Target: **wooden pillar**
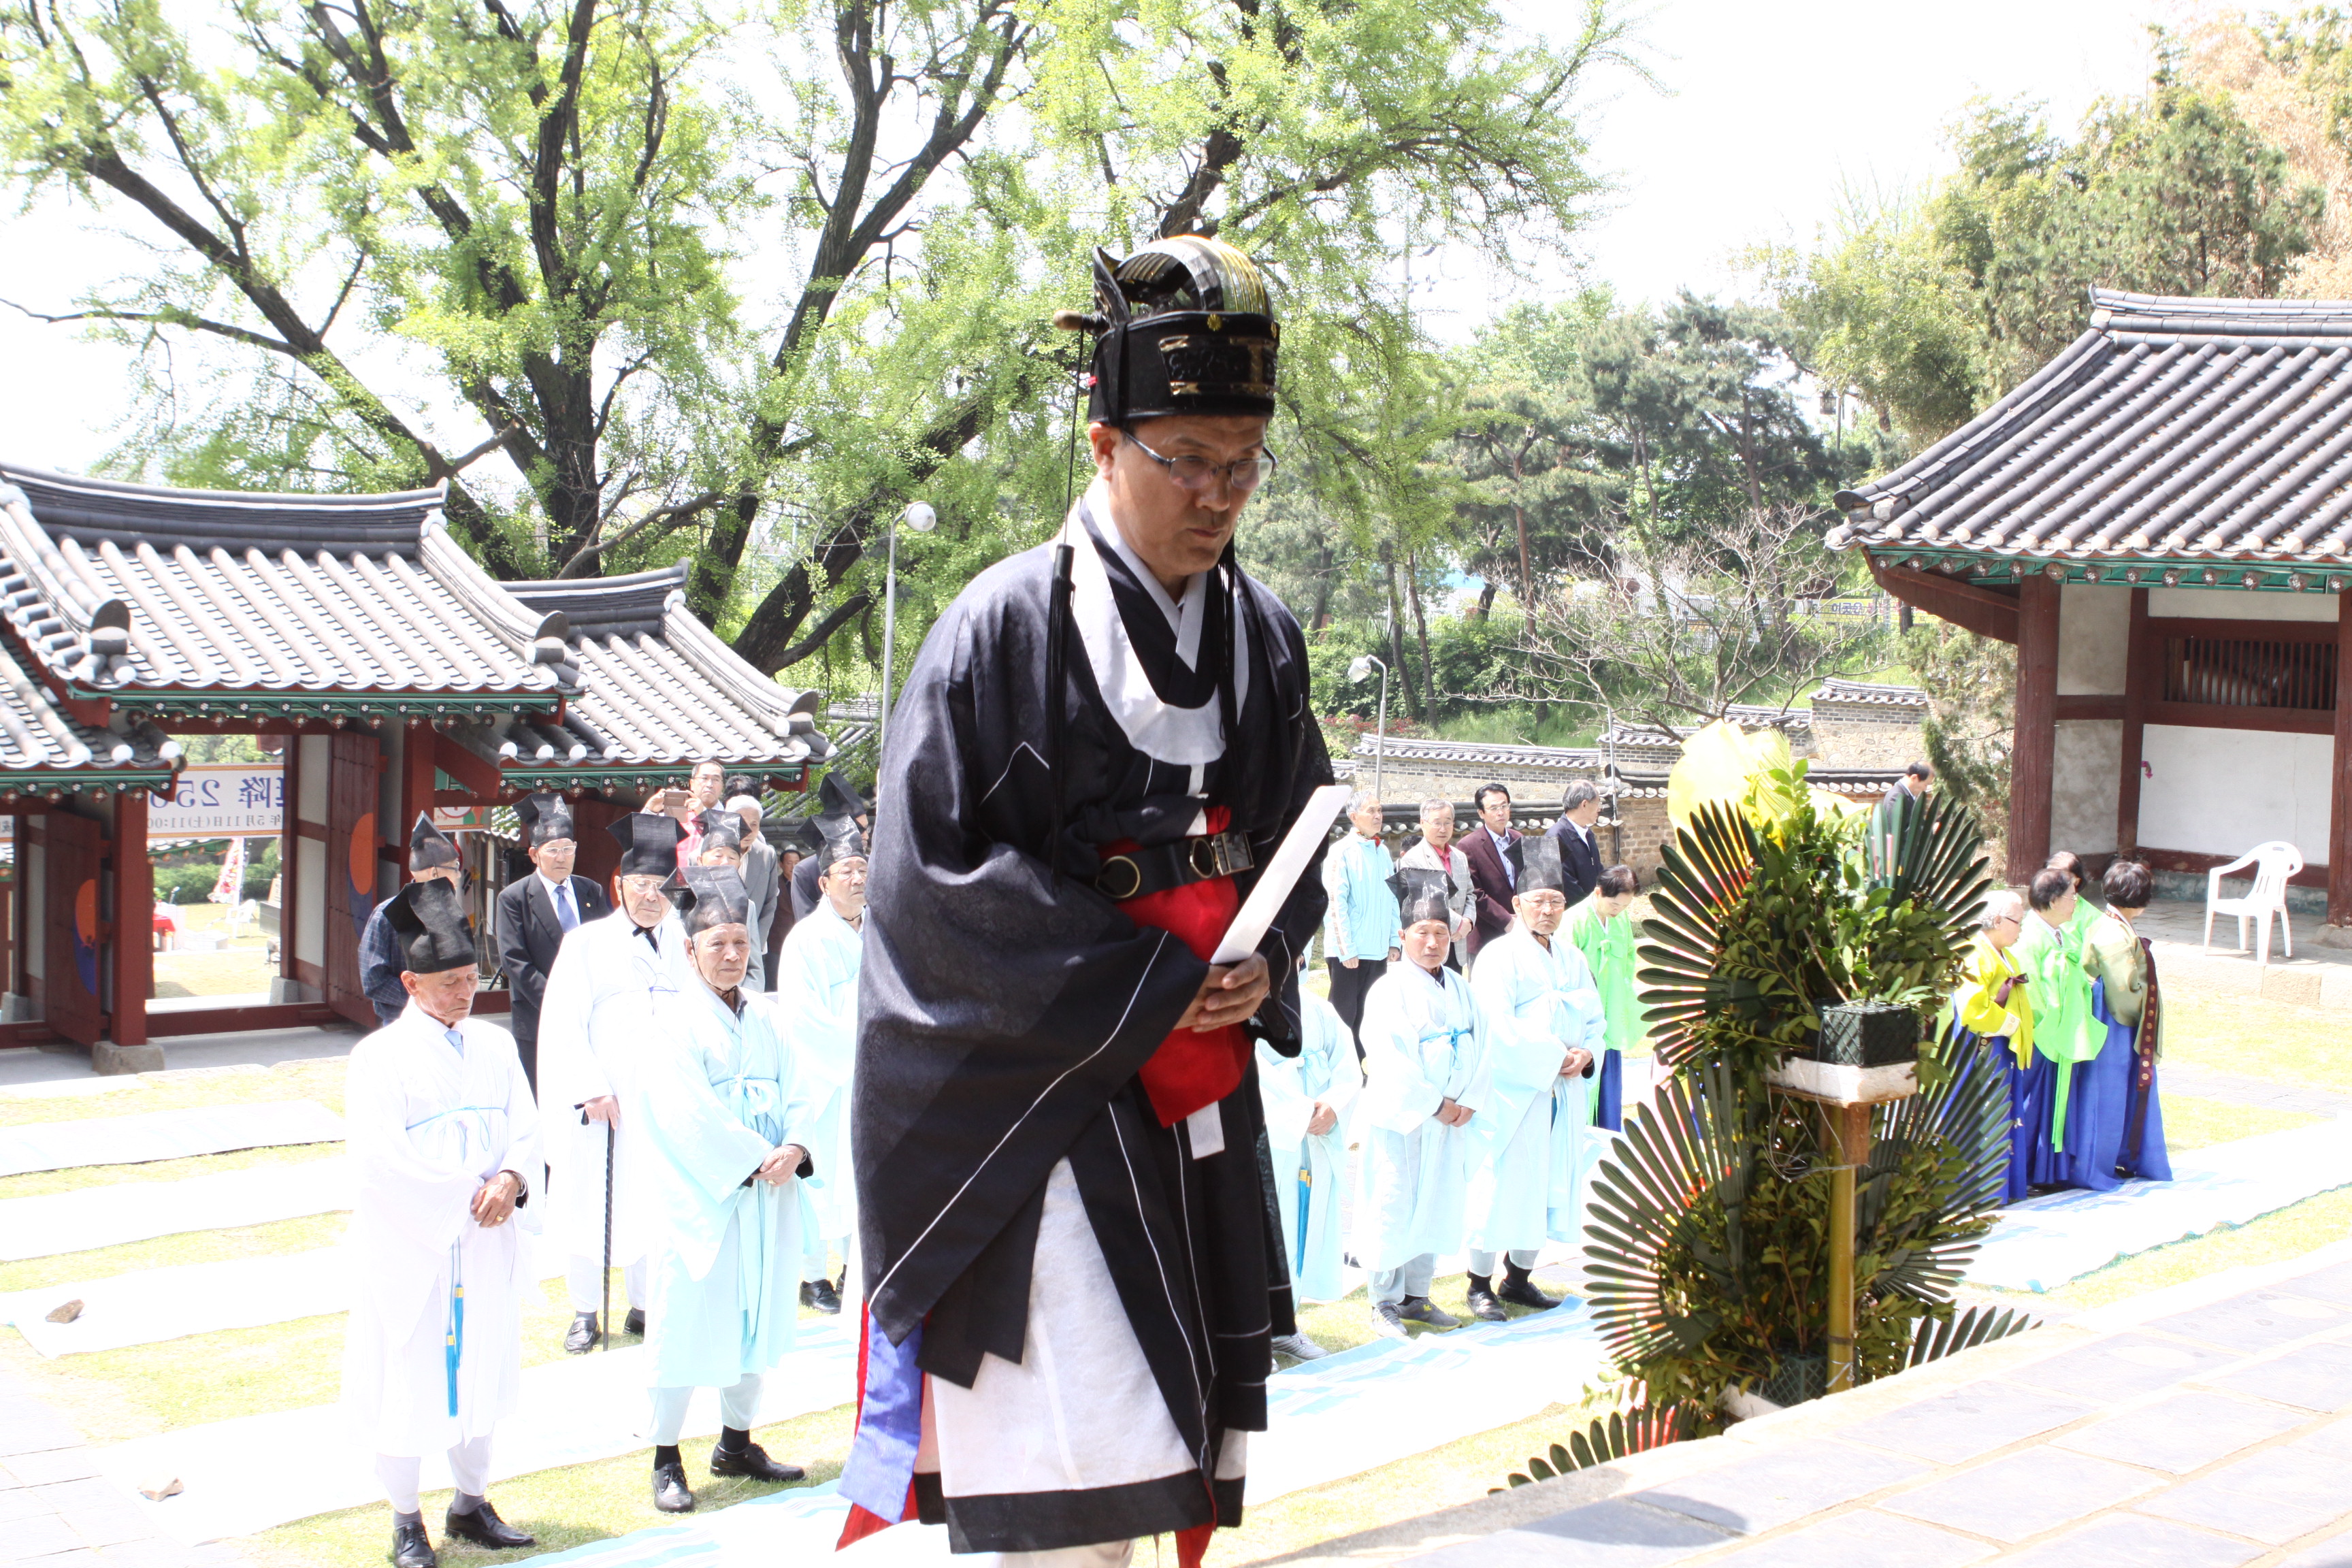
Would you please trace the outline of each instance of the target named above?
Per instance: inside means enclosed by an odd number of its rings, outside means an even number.
[[[2018,661],[2008,839],[2008,876],[2012,884],[2025,882],[2049,859],[2053,762],[2059,632],[2060,584],[2043,575],[2033,575],[2020,584]]]
[[[401,768],[401,816],[398,823],[386,825],[383,837],[387,843],[398,847],[399,882],[404,884],[408,879],[405,847],[411,828],[418,814],[432,810],[436,776],[436,733],[429,720],[410,720],[402,736]]]
[[[2352,924],[2352,594],[2338,594],[2336,702],[2334,720],[2333,781],[2329,840],[2328,919],[2331,923]]]
[[[2148,626],[2148,589],[2139,586],[2131,590],[2117,806],[2116,843],[2118,857],[2137,856],[2146,707],[2160,692],[2154,682],[2161,676]]]
[[[148,794],[136,786],[115,791],[112,857],[113,953],[113,987],[110,1036],[117,1046],[142,1045],[148,1040],[147,1005],[152,987],[153,877],[147,845]]]

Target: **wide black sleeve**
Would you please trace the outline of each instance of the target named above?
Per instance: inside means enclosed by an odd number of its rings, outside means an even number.
[[[1248,1030],[1284,1057],[1297,1057],[1303,1042],[1297,973],[1327,910],[1328,900],[1320,868],[1328,846],[1328,837],[1306,868],[1275,922],[1257,949],[1268,964],[1274,984]],[[1286,760],[1290,782],[1287,799],[1276,815],[1280,830],[1259,853],[1268,858],[1317,789],[1334,782],[1328,748],[1307,702],[1305,676],[1307,667],[1304,638],[1294,620],[1277,608],[1265,623],[1279,640],[1272,659],[1282,728],[1292,753]]]

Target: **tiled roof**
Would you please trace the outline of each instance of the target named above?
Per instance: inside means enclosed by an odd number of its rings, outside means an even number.
[[[169,780],[180,763],[181,749],[151,723],[124,724],[124,732],[82,724],[62,712],[49,692],[0,645],[0,788],[9,792],[130,785],[160,786]]]
[[[1866,683],[1829,677],[1812,695],[1814,718],[1851,718],[1877,722],[1908,722],[1922,717],[1927,712],[1927,700],[1924,689],[1914,686]]]
[[[2067,563],[2232,562],[2278,566],[2249,585],[2291,587],[2287,569],[2335,569],[2352,562],[2352,302],[2168,299],[2095,289],[2088,331],[1976,419],[1887,475],[1836,498],[1848,521],[1830,531],[1832,546],[1864,545],[1881,560],[2011,559],[2059,573]]]
[[[562,694],[554,665],[562,649],[448,537],[439,519],[439,491],[359,497],[177,491],[0,466],[0,607],[37,661],[71,688],[145,712],[290,712],[331,701],[348,710],[373,697],[378,712],[553,708]]]
[[[1591,748],[1563,748],[1446,741],[1442,739],[1386,736],[1384,741],[1373,733],[1360,736],[1353,751],[1358,757],[1369,759],[1383,754],[1390,763],[1422,761],[1483,764],[1561,771],[1591,771],[1600,767],[1601,752]]]
[[[489,721],[487,739],[509,779],[552,784],[577,780],[583,773],[676,774],[698,761],[717,759],[735,769],[792,772],[832,755],[833,746],[814,724],[820,693],[781,688],[735,654],[691,613],[683,590],[687,568],[682,562],[667,569],[600,580],[505,583],[501,588],[562,643],[560,670],[568,698],[562,715],[520,715]]]

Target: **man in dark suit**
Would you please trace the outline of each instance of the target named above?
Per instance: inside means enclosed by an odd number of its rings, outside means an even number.
[[[1476,924],[1464,944],[1466,957],[1473,960],[1483,944],[1507,931],[1512,920],[1517,872],[1521,864],[1520,836],[1509,826],[1511,802],[1507,789],[1497,782],[1480,787],[1473,796],[1481,820],[1458,845],[1470,867]]]
[[[536,867],[533,874],[504,889],[499,896],[496,924],[501,966],[508,978],[511,996],[509,1026],[525,1072],[536,1093],[537,1039],[540,1014],[547,980],[565,934],[581,924],[612,912],[609,896],[591,880],[572,874],[576,850],[572,813],[565,800],[551,792],[541,792],[517,802],[514,809],[526,832],[526,853]]]
[[[1907,764],[1904,773],[1885,793],[1882,799],[1881,807],[1889,811],[1897,810],[1906,798],[1924,798],[1933,783],[1933,770],[1927,762],[1915,760]]]
[[[1596,826],[1601,812],[1601,798],[1596,786],[1589,781],[1577,781],[1570,785],[1563,799],[1563,815],[1550,832],[1559,844],[1563,889],[1569,907],[1572,908],[1592,893],[1604,864],[1597,844]]]

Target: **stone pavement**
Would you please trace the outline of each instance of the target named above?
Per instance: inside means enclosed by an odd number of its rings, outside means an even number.
[[[2287,958],[2278,923],[2273,922],[2271,962],[2266,972],[2257,964],[2252,936],[2244,953],[2233,952],[2239,932],[2235,918],[2216,918],[2210,952],[2203,946],[2204,908],[2202,902],[2159,900],[2142,915],[2137,929],[2150,937],[2162,979],[2192,993],[2256,994],[2268,1000],[2301,1005],[2352,1008],[2352,949],[2322,943],[2320,918],[2306,913],[2293,916],[2296,952]]]
[[[227,1546],[188,1547],[152,1535],[132,1495],[99,1475],[79,1432],[11,1374],[0,1370],[0,1563],[28,1563],[42,1568],[233,1568],[247,1560]]]
[[[1300,1552],[1285,1563],[1409,1563],[1422,1568],[1935,1568],[1978,1563],[2063,1568],[2352,1568],[2352,1243],[2286,1264],[2232,1271],[1992,1344],[1867,1387],[1744,1424],[1720,1438],[1686,1443]]]

